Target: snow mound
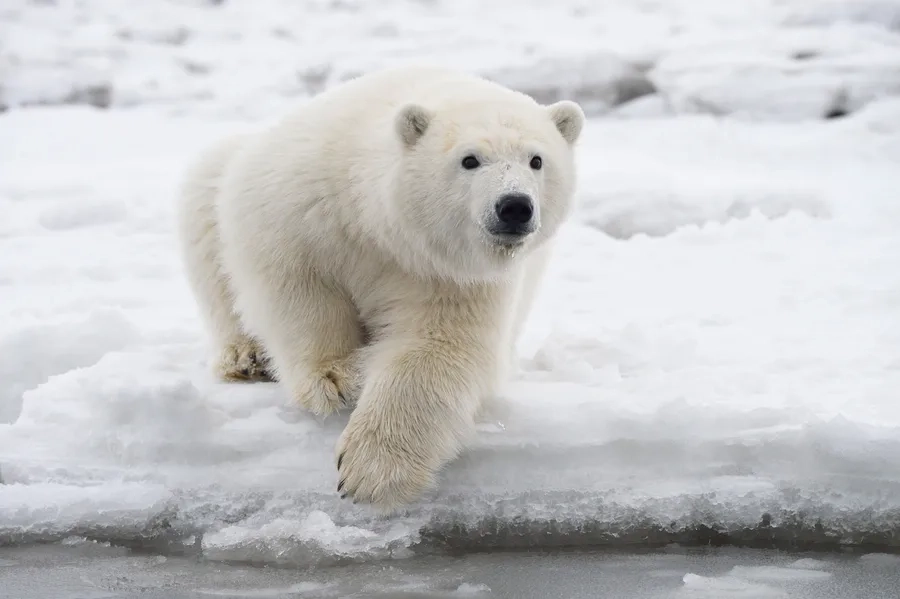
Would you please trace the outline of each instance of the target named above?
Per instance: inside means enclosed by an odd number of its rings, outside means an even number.
[[[395,558],[409,554],[408,546],[414,539],[408,527],[396,524],[380,532],[348,525],[337,526],[326,513],[320,510],[314,510],[305,515],[301,512],[284,515],[257,525],[250,521],[226,527],[203,538],[203,554],[208,559],[215,560],[298,565],[324,565],[349,560],[361,560]]]
[[[757,566],[734,566],[729,574],[732,576],[746,580],[779,582],[788,581],[816,581],[830,578],[832,573],[813,568],[797,567]]]
[[[794,212],[814,218],[824,218],[829,216],[829,207],[826,201],[802,191],[792,193],[780,186],[755,190],[745,188],[738,197],[734,197],[732,187],[724,187],[704,191],[704,197],[698,197],[696,189],[686,196],[673,189],[632,189],[620,191],[608,190],[603,194],[586,198],[589,207],[584,210],[585,224],[595,227],[614,238],[625,239],[641,234],[656,237],[664,236],[689,225],[702,226],[708,223],[723,224],[734,219],[745,219],[756,213],[766,219],[777,219]]]
[[[807,29],[776,33],[769,31],[751,33],[716,42],[691,45],[670,52],[655,64],[649,75],[656,86],[664,91],[673,111],[732,115],[759,120],[795,121],[802,119],[836,118],[858,110],[871,102],[900,94],[900,75],[895,67],[900,56],[895,34],[887,32],[871,32],[865,37],[852,28]]]
[[[739,578],[727,576],[715,577],[706,577],[688,573],[683,577],[684,587],[680,595],[700,598],[704,597],[715,598],[724,596],[733,597],[739,597],[743,599],[775,599],[788,598],[789,594],[785,591],[763,584],[747,581]]]
[[[639,69],[613,54],[588,55],[576,55],[534,60],[518,68],[506,68],[493,73],[484,73],[488,78],[532,96],[541,103],[549,104],[566,99],[577,101],[589,116],[606,113],[618,105],[655,93],[655,86]]]
[[[799,2],[790,8],[785,22],[792,25],[831,26],[837,24],[847,23],[869,25],[875,28],[887,28],[895,31],[900,30],[900,3],[896,0],[808,0],[804,2]]]
[[[702,597],[733,597],[767,599],[786,598],[792,596],[788,591],[771,585],[812,585],[832,578],[832,573],[820,570],[801,567],[755,566],[734,566],[730,571],[722,575],[709,577],[688,573],[683,578],[684,586],[679,596]]]

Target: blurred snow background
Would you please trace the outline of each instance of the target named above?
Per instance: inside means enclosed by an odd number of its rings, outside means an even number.
[[[831,546],[868,543],[897,548],[900,525],[900,30],[900,2],[893,0],[652,0],[475,2],[468,0],[269,0],[39,1],[4,0],[0,10],[0,382],[0,542],[59,539],[76,534],[248,562],[303,564],[400,556],[427,543],[472,547],[683,541],[781,542]],[[188,159],[216,137],[270,120],[305,98],[362,72],[423,60],[479,72],[549,102],[563,97],[580,101],[592,118],[582,143],[579,213],[562,235],[559,251],[523,343],[521,371],[469,452],[447,469],[438,492],[389,521],[337,500],[331,450],[347,416],[320,422],[289,406],[277,385],[218,385],[208,377],[205,345],[172,238],[174,190]]]
[[[202,108],[259,116],[283,108],[284,104],[370,70],[406,61],[429,61],[477,71],[530,92],[545,102],[563,96],[578,99],[595,115],[647,94],[655,97],[640,104],[664,110],[796,120],[855,110],[875,99],[896,94],[900,88],[898,68],[900,5],[894,0],[649,0],[592,2],[587,0],[499,2],[422,0],[256,0],[161,0],[124,4],[118,0],[7,0],[2,7],[2,104],[7,107],[78,104],[117,108],[153,104],[180,111]]]

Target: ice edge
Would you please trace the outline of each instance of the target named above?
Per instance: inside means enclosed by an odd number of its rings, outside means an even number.
[[[376,532],[372,548],[347,552],[324,545],[308,552],[309,539],[294,539],[300,552],[289,559],[251,558],[242,561],[319,564],[401,557],[403,552],[438,552],[461,553],[501,550],[579,548],[619,548],[652,547],[674,544],[689,546],[706,545],[829,551],[850,549],[900,553],[900,506],[882,507],[875,502],[848,507],[807,499],[792,501],[772,499],[721,499],[705,494],[669,499],[648,499],[639,506],[606,500],[594,492],[573,496],[571,492],[530,497],[528,493],[504,497],[483,497],[445,496],[442,501],[394,518],[354,517],[340,511],[340,504],[328,496],[297,498],[305,513],[331,505],[336,525],[366,526]],[[260,515],[265,493],[239,505],[224,500],[201,504],[174,500],[150,516],[113,524],[85,523],[58,528],[49,523],[11,529],[0,524],[0,545],[54,542],[73,536],[164,554],[199,555],[218,552],[226,562],[230,552],[204,549],[203,536]],[[388,538],[387,529],[399,522],[408,524],[412,533],[405,538]],[[554,510],[562,501],[574,507],[565,518],[554,517]]]

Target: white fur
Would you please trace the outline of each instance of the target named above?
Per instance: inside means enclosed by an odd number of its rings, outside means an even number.
[[[295,401],[323,416],[346,405],[357,404],[337,446],[341,492],[388,510],[413,500],[434,483],[436,471],[459,452],[483,399],[493,393],[511,363],[512,349],[543,270],[549,241],[569,212],[575,179],[573,148],[582,128],[583,112],[571,101],[544,108],[528,97],[470,75],[429,67],[404,67],[358,78],[316,97],[264,132],[228,139],[211,149],[188,173],[180,209],[182,244],[190,282],[218,352],[218,371],[224,378],[263,378],[270,373],[286,387]],[[515,190],[533,197],[538,230],[516,249],[496,243],[487,232],[498,196]],[[483,165],[472,171],[460,167],[463,156],[475,153]],[[529,160],[537,153],[544,159],[541,171],[530,168]]]

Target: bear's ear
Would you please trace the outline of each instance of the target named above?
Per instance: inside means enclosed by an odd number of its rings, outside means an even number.
[[[395,119],[395,126],[396,130],[404,144],[408,147],[413,147],[424,134],[429,125],[433,115],[423,107],[413,104],[402,106]]]
[[[565,100],[566,101],[560,101],[548,106],[547,108],[556,127],[566,141],[570,144],[574,144],[579,137],[583,127],[585,116],[582,109],[577,103]]]

